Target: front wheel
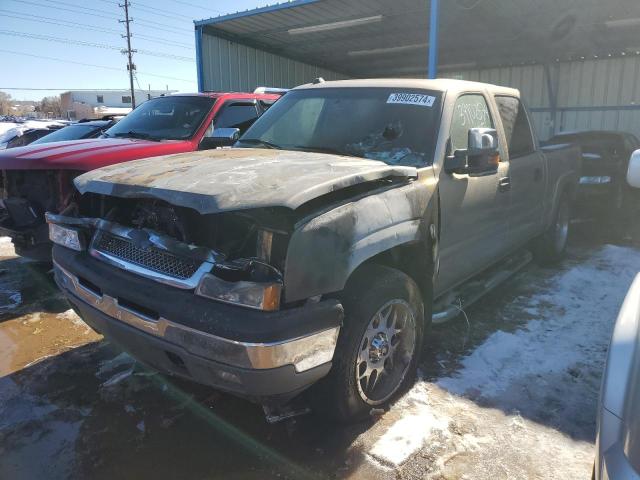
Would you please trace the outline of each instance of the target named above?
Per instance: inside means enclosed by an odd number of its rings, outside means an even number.
[[[424,332],[424,307],[419,289],[412,279],[400,271],[379,265],[365,265],[350,281],[343,296],[345,319],[334,357],[332,370],[319,386],[321,394],[316,405],[326,414],[340,421],[357,421],[368,417],[372,409],[386,407],[404,387],[410,385],[414,380]]]
[[[560,260],[563,256],[567,247],[569,231],[570,217],[570,200],[568,194],[562,194],[555,212],[552,223],[542,236],[537,239],[534,244],[534,253],[537,260],[543,264],[551,264]]]

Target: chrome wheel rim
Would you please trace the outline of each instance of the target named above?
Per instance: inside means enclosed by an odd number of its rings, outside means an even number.
[[[557,217],[555,227],[556,251],[561,252],[565,247],[567,240],[568,236],[569,224],[569,208],[567,203],[564,202],[560,205]]]
[[[362,400],[371,405],[379,405],[388,400],[401,386],[410,366],[414,354],[416,343],[416,322],[415,315],[409,304],[401,299],[394,299],[384,304],[372,317],[360,341],[355,366],[355,378],[359,394]]]

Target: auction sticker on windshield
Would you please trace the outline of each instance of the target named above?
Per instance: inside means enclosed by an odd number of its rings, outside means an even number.
[[[432,107],[436,99],[434,96],[427,95],[423,94],[409,93],[391,93],[388,98],[386,104],[405,104],[423,106],[428,107]]]

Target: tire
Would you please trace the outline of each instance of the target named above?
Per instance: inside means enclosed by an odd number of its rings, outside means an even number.
[[[339,336],[330,374],[318,384],[319,395],[314,395],[317,410],[334,420],[345,423],[361,421],[369,417],[373,409],[385,409],[399,394],[414,382],[425,330],[424,309],[421,293],[415,282],[405,274],[392,268],[371,264],[360,268],[350,280],[342,296],[345,313],[344,325]],[[376,366],[376,373],[369,371],[369,365]],[[388,316],[388,322],[384,323],[383,316]]]
[[[533,251],[535,257],[538,262],[546,265],[556,263],[563,257],[566,250],[569,232],[570,210],[570,202],[569,195],[563,193],[560,198],[551,223],[547,230],[534,242]]]

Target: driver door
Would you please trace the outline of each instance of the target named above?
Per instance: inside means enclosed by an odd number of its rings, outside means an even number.
[[[441,226],[439,250],[440,265],[435,287],[436,296],[466,280],[499,259],[505,252],[508,247],[508,217],[510,202],[510,192],[508,174],[509,166],[505,159],[501,140],[499,149],[501,160],[496,173],[474,176],[467,174],[447,173],[443,167],[440,173],[439,187],[441,202]],[[495,128],[493,117],[485,96],[479,93],[462,94],[455,102],[452,122],[450,127],[451,151],[468,148],[468,132],[470,128]]]

